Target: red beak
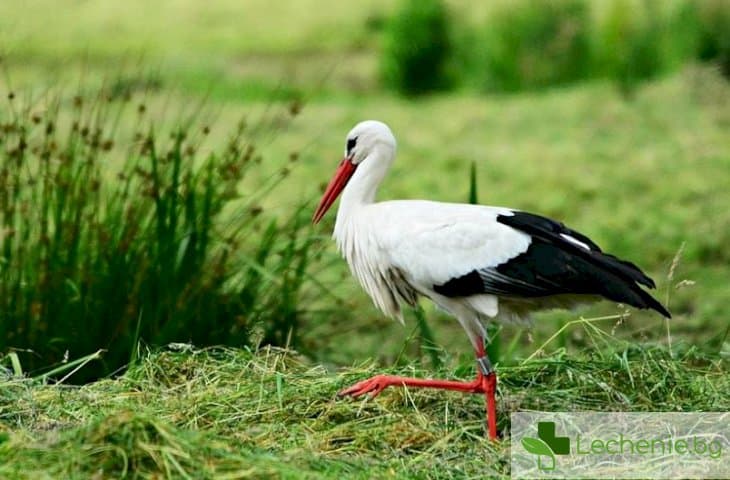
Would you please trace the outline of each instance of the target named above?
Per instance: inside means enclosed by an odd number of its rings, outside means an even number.
[[[346,185],[353,174],[357,166],[351,162],[349,158],[345,157],[340,164],[337,170],[329,183],[315,212],[312,219],[313,224],[317,224],[325,214],[337,198]]]

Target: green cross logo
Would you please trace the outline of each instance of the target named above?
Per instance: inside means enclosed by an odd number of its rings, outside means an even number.
[[[545,471],[551,471],[556,468],[555,455],[566,455],[570,453],[570,439],[567,437],[557,437],[555,433],[555,422],[538,422],[538,438],[524,437],[521,440],[522,445],[528,452],[538,456],[537,464],[539,469]],[[551,457],[551,465],[542,465],[541,460],[542,455]]]

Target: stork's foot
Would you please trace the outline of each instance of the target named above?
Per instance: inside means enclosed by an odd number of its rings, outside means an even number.
[[[370,393],[372,399],[378,395],[387,387],[395,384],[392,380],[398,377],[383,375],[377,375],[366,380],[357,383],[337,393],[339,397],[348,396],[355,398]]]
[[[496,409],[495,394],[497,381],[495,372],[485,374],[480,369],[475,379],[469,382],[412,378],[388,375],[377,375],[371,378],[357,383],[339,392],[338,396],[350,396],[355,398],[369,393],[372,398],[378,395],[388,386],[405,386],[423,388],[433,388],[451,390],[466,393],[481,393],[485,395],[487,419],[487,428],[490,439],[494,440],[498,439],[496,425]]]
[[[421,388],[431,388],[444,389],[458,391],[465,393],[487,393],[490,384],[488,379],[480,373],[475,380],[468,382],[445,380],[424,379],[404,377],[388,375],[377,375],[371,378],[357,383],[346,389],[339,392],[337,396],[347,396],[358,397],[365,394],[369,394],[374,397],[381,393],[384,389],[390,386],[407,386]]]

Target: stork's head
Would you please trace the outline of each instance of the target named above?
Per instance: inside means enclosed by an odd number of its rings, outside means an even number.
[[[384,123],[374,120],[367,120],[357,124],[348,134],[346,138],[345,151],[344,159],[356,165],[362,162],[374,151],[378,149],[385,149],[393,152],[396,147],[396,141],[389,127]]]
[[[313,223],[318,223],[334,202],[358,169],[363,175],[368,172],[381,174],[376,176],[378,184],[390,165],[395,154],[396,142],[394,135],[386,124],[376,120],[367,120],[359,123],[348,133],[345,144],[344,157],[340,163],[338,168],[328,185],[313,217]]]

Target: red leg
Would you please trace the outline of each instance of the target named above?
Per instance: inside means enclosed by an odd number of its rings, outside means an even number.
[[[495,395],[497,383],[497,378],[496,373],[493,369],[486,354],[483,339],[479,338],[477,349],[477,366],[478,378],[482,378],[482,390],[485,394],[488,433],[491,441],[497,441],[496,412],[496,404]]]
[[[407,386],[421,388],[432,388],[443,389],[468,393],[485,393],[488,432],[491,440],[497,440],[495,391],[497,382],[496,374],[491,367],[485,353],[483,343],[480,341],[476,351],[478,367],[476,379],[470,382],[447,380],[421,379],[388,375],[377,375],[371,378],[357,383],[337,394],[341,396],[349,396],[356,397],[370,393],[372,398],[376,396],[389,386]]]
[[[425,388],[432,388],[452,390],[467,393],[483,393],[483,382],[481,372],[474,381],[470,382],[443,380],[424,379],[386,375],[378,375],[366,380],[359,382],[344,390],[338,393],[339,396],[348,396],[357,397],[369,393],[374,397],[381,393],[384,389],[390,386],[405,386]]]
[[[476,354],[477,358],[477,366],[478,378],[481,378],[483,382],[482,386],[482,390],[485,394],[488,433],[491,441],[497,440],[496,415],[496,405],[495,394],[497,383],[497,377],[486,354],[483,339],[479,338]]]

